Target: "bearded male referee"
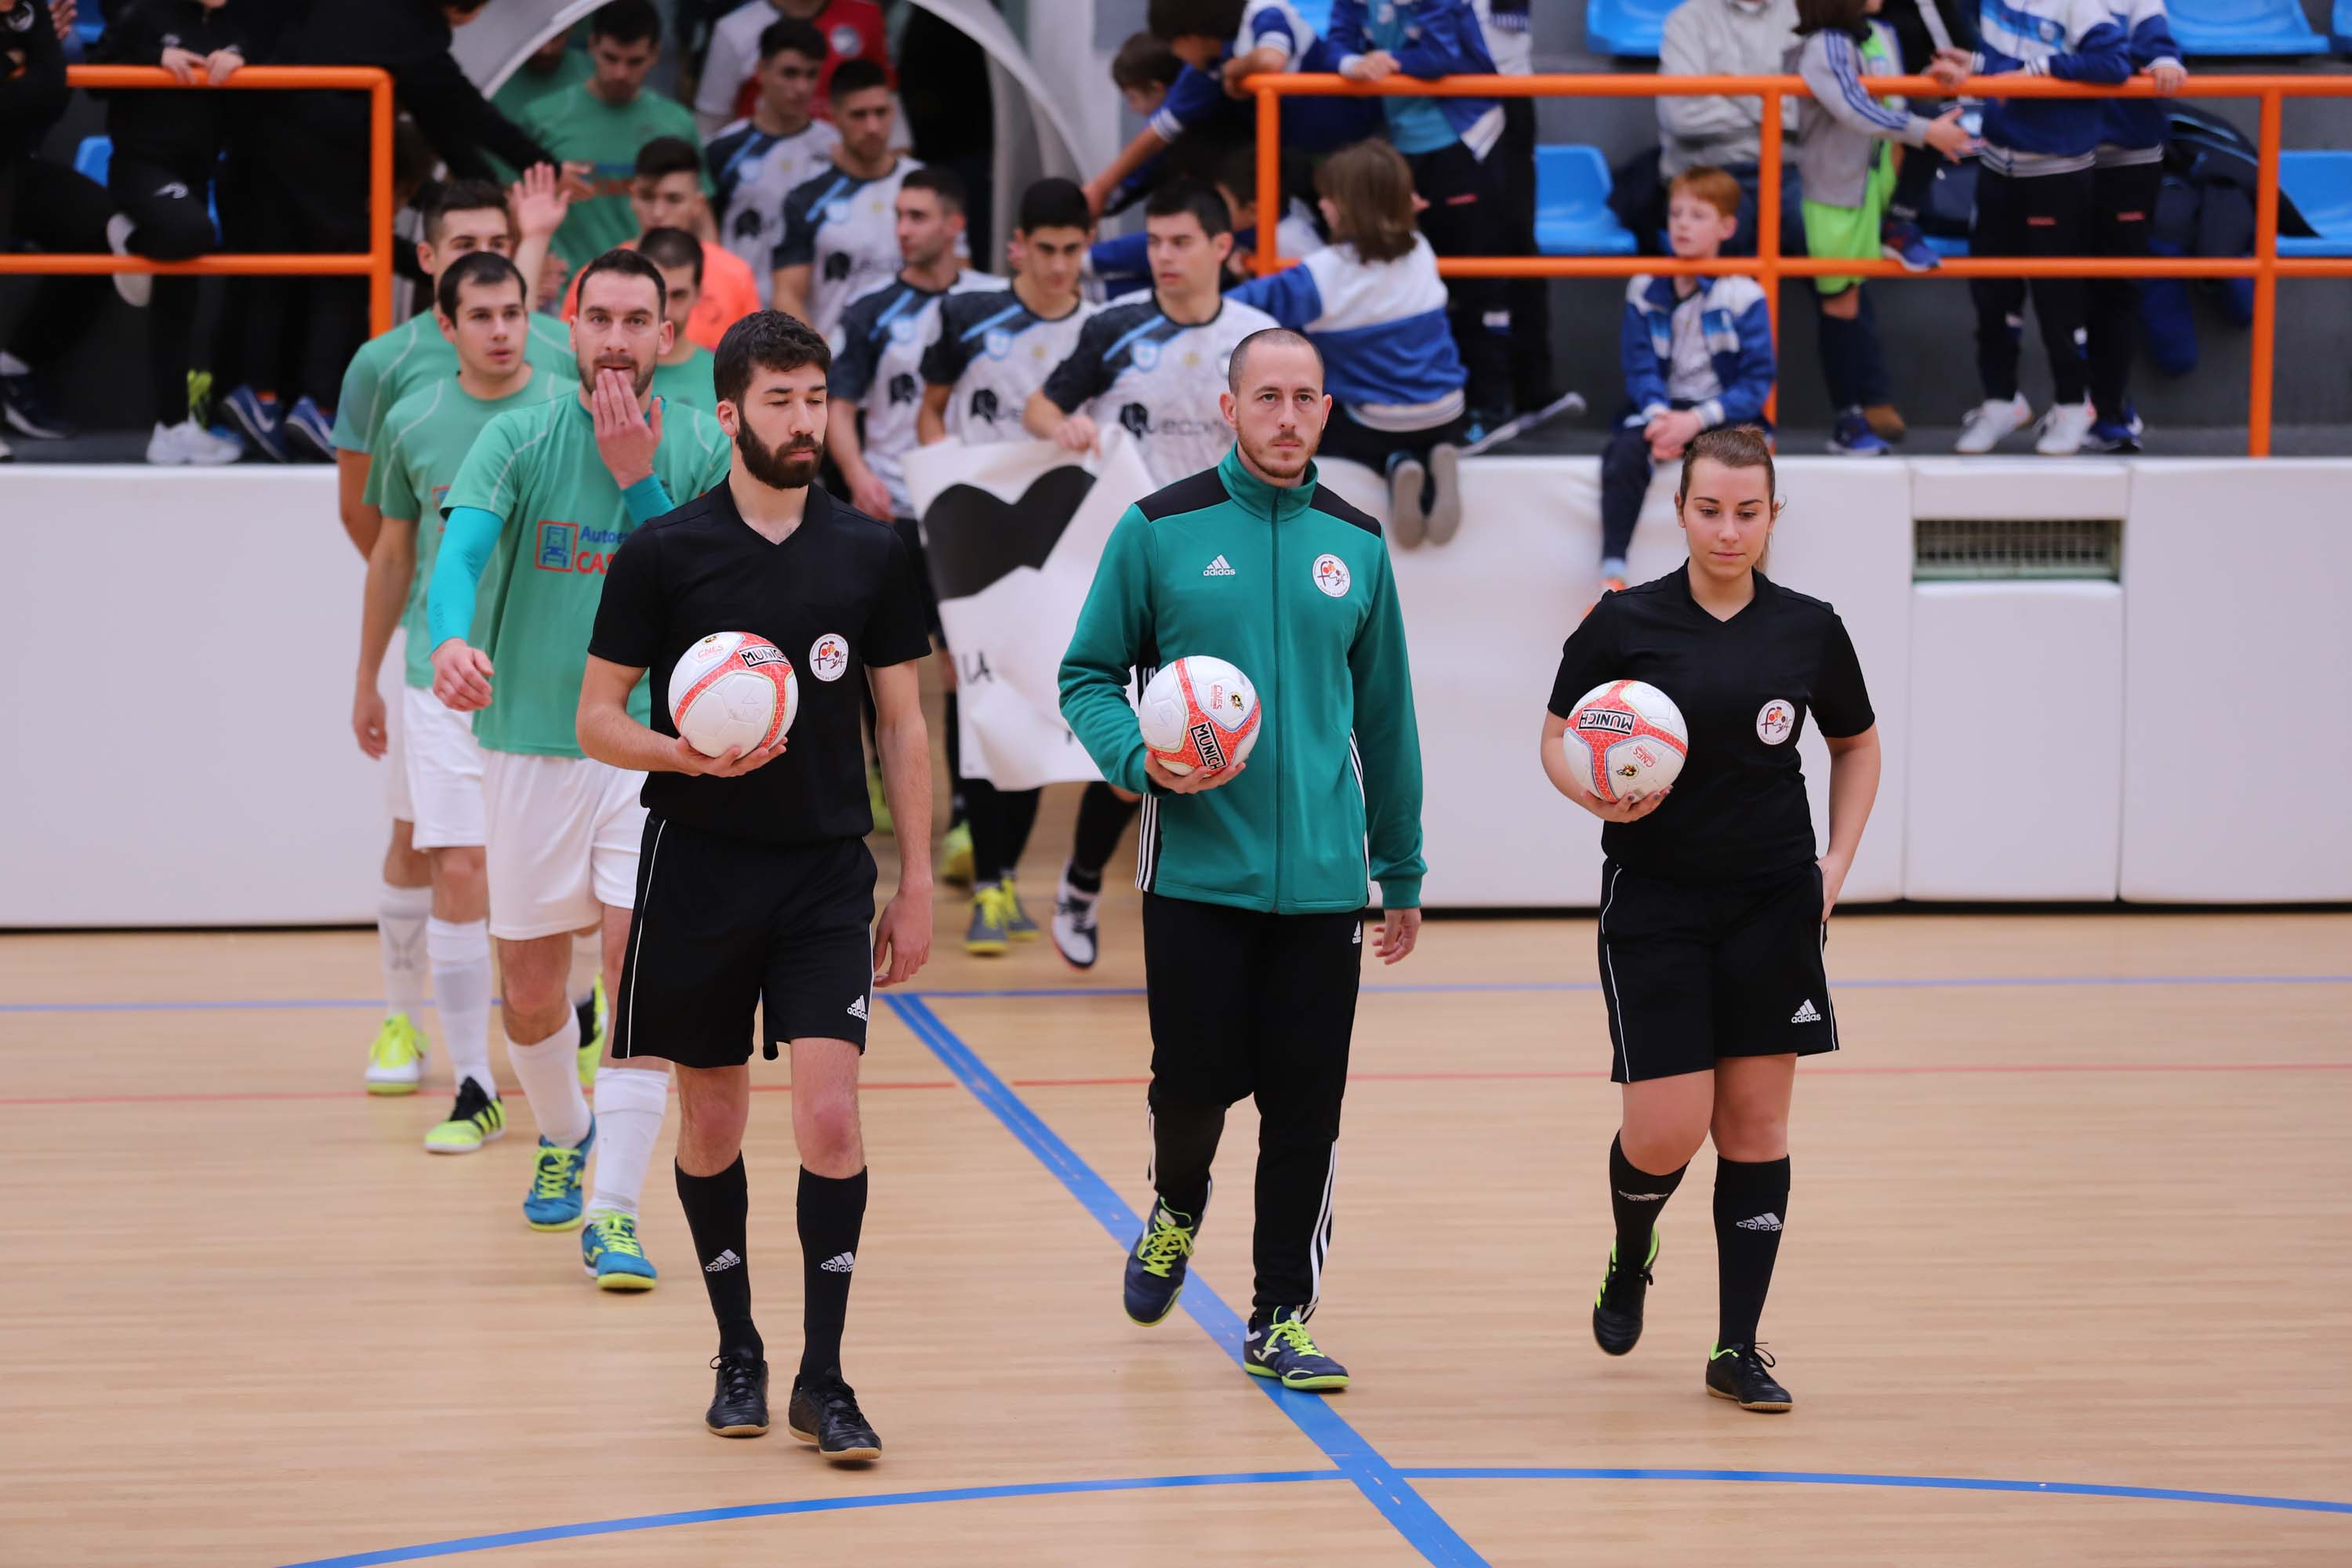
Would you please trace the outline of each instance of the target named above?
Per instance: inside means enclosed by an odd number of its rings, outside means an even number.
[[[1221,411],[1236,441],[1219,464],[1147,497],[1127,511],[1111,536],[1059,675],[1063,715],[1111,784],[1146,795],[1137,879],[1143,891],[1148,1004],[1154,1047],[1150,1100],[1155,1205],[1125,1266],[1125,1308],[1134,1321],[1154,1325],[1173,1310],[1211,1192],[1211,1167],[1230,1104],[1255,1096],[1261,1120],[1255,1188],[1255,1300],[1244,1352],[1247,1371],[1303,1391],[1345,1388],[1349,1373],[1307,1334],[1331,1238],[1336,1148],[1359,984],[1368,882],[1378,880],[1386,918],[1374,950],[1391,965],[1412,951],[1420,929],[1422,771],[1400,602],[1378,523],[1319,485],[1312,458],[1330,410],[1318,352],[1300,334],[1277,327],[1245,336],[1233,351]],[[1247,763],[1178,776],[1148,753],[1125,693],[1131,668],[1148,681],[1156,666],[1197,653],[1231,660],[1256,685],[1264,730]]]

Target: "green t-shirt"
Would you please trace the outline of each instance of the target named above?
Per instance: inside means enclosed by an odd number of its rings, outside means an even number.
[[[507,521],[478,600],[474,643],[492,659],[494,700],[475,718],[476,737],[487,750],[578,758],[575,722],[585,661],[607,562],[634,528],[625,500],[596,450],[593,415],[573,396],[499,414],[484,427],[442,500],[443,514],[478,507]],[[682,405],[667,409],[654,472],[673,502],[681,505],[726,480],[731,447],[711,415]],[[650,723],[647,689],[641,683],[629,700],[632,716]]]
[[[656,365],[651,391],[657,396],[693,406],[714,416],[718,401],[715,393],[715,354],[697,344],[688,359],[676,365]]]
[[[364,499],[389,519],[414,522],[417,529],[415,570],[403,623],[405,629],[405,680],[410,687],[427,688],[432,684],[431,646],[425,619],[427,591],[445,524],[440,504],[478,435],[499,414],[574,395],[578,382],[535,367],[525,385],[503,397],[485,401],[464,392],[455,376],[435,379],[391,406],[383,422],[382,448],[372,464]],[[485,591],[477,603],[487,606],[495,595]],[[475,635],[479,635],[482,616],[478,614]]]
[[[526,66],[518,68],[490,99],[494,106],[510,121],[522,125],[526,116],[541,100],[585,82],[593,74],[593,66],[583,51],[574,47],[562,53],[555,68],[541,76]]]
[[[593,165],[587,178],[596,194],[588,200],[574,200],[551,247],[574,268],[635,237],[639,227],[628,196],[639,152],[649,142],[666,136],[680,137],[700,149],[693,113],[676,101],[653,91],[642,90],[625,106],[612,108],[583,85],[545,98],[530,109],[521,124],[558,162],[583,162]]]
[[[456,349],[441,333],[435,312],[429,309],[367,342],[357,351],[344,374],[331,438],[340,451],[375,452],[384,416],[405,396],[434,379],[454,380],[459,368]],[[534,366],[576,384],[577,371],[567,325],[555,318],[536,312],[530,314],[524,357]]]

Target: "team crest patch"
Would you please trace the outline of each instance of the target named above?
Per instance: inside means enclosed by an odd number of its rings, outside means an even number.
[[[1013,347],[1013,338],[1009,332],[997,329],[986,333],[983,342],[984,352],[989,358],[1000,360],[1007,356]]]
[[[826,221],[837,224],[845,223],[851,216],[851,205],[848,201],[836,199],[827,204],[825,210]]]
[[[1318,556],[1313,564],[1313,580],[1317,588],[1328,596],[1339,598],[1347,595],[1351,584],[1351,576],[1346,564],[1336,555],[1328,552]]]
[[[1768,745],[1776,745],[1785,742],[1793,732],[1794,705],[1784,700],[1775,699],[1768,701],[1759,711],[1755,723],[1759,738]]]
[[[1160,348],[1158,343],[1141,340],[1131,346],[1130,357],[1133,366],[1139,371],[1149,371],[1156,365],[1160,355]]]
[[[862,55],[864,37],[855,26],[844,24],[831,29],[827,40],[834,53],[841,58],[856,58]]]
[[[810,669],[816,679],[828,683],[838,680],[847,672],[848,647],[845,639],[838,634],[821,635],[812,645],[809,660]]]
[[[916,333],[918,323],[912,317],[902,316],[890,322],[888,331],[894,342],[903,343],[911,340]]]

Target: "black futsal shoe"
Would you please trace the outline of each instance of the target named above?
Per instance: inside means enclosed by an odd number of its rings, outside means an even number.
[[[770,1370],[763,1358],[722,1352],[709,1363],[716,1372],[714,1395],[706,1414],[706,1426],[716,1435],[731,1437],[747,1437],[765,1435],[770,1425],[767,1394]]]
[[[1201,1217],[1178,1212],[1156,1198],[1150,1220],[1126,1260],[1123,1281],[1123,1303],[1129,1318],[1139,1325],[1151,1326],[1162,1321],[1174,1309],[1184,1284],[1189,1258],[1195,1246]]]
[[[1592,1330],[1600,1348],[1612,1356],[1622,1356],[1633,1350],[1642,1335],[1647,1288],[1654,1282],[1652,1271],[1660,1249],[1659,1235],[1654,1227],[1646,1258],[1637,1270],[1621,1268],[1613,1243],[1609,1262],[1592,1312]]]
[[[869,1461],[879,1458],[883,1445],[857,1405],[854,1391],[835,1373],[829,1373],[809,1382],[796,1376],[788,1408],[788,1429],[797,1440],[814,1445],[822,1457],[835,1462]]]
[[[1714,1346],[1706,1371],[1706,1384],[1709,1395],[1736,1402],[1742,1409],[1761,1413],[1784,1413],[1792,1409],[1793,1398],[1769,1373],[1775,1361],[1759,1346]]]
[[[1296,1309],[1261,1310],[1251,1318],[1244,1346],[1244,1369],[1254,1375],[1278,1381],[1286,1387],[1307,1392],[1328,1392],[1347,1388],[1350,1377],[1344,1366],[1319,1350]]]

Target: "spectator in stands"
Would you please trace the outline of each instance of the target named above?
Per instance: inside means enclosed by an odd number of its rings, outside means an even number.
[[[553,247],[573,268],[638,233],[630,202],[639,152],[658,137],[675,137],[698,148],[694,117],[674,101],[645,89],[646,79],[661,55],[661,18],[653,0],[611,0],[593,14],[589,24],[589,53],[593,75],[574,88],[551,95],[533,106],[526,120],[527,128],[565,165],[585,165],[585,198],[574,200]]]
[[[1795,161],[1801,177],[1806,250],[1811,257],[1866,259],[1879,257],[1885,205],[1895,182],[1893,144],[1899,142],[1924,160],[1929,150],[1956,160],[1970,149],[1956,107],[1932,121],[1874,97],[1863,86],[1865,77],[1894,75],[1895,63],[1892,37],[1870,20],[1881,0],[1798,0],[1800,41],[1789,49],[1787,68],[1802,77],[1812,95],[1801,100]],[[1891,450],[1863,414],[1873,364],[1878,361],[1874,321],[1864,315],[1865,285],[1860,277],[1815,277],[1819,309],[1820,352],[1834,417],[1829,449],[1835,455],[1884,456]]]
[[[1456,447],[1466,427],[1465,377],[1446,321],[1447,297],[1430,243],[1416,230],[1412,174],[1402,156],[1385,142],[1367,141],[1331,154],[1315,172],[1316,189],[1333,243],[1307,255],[1303,262],[1232,289],[1230,299],[1261,309],[1285,327],[1304,331],[1322,356],[1332,407],[1320,446],[1322,456],[1353,459],[1385,476],[1390,485],[1392,537],[1404,547],[1450,542],[1461,520]]]
[[[1924,74],[1945,51],[1963,52],[1973,47],[1976,27],[1967,0],[1888,0],[1878,19],[1894,33],[1902,75]],[[1887,202],[1887,219],[1882,233],[1883,254],[1916,273],[1939,268],[1941,256],[1927,244],[1922,224],[1941,158],[1920,157],[1899,158],[1895,186]],[[1943,103],[1933,99],[1912,100],[1911,111],[1933,121],[1943,113]]]
[[[877,63],[862,59],[846,62],[835,72],[835,121],[843,137],[828,165],[788,195],[784,210],[785,237],[773,255],[773,307],[804,321],[830,340],[849,301],[889,280],[902,263],[895,214],[899,183],[920,165],[913,157],[894,151],[895,105],[886,74]]]
[[[789,17],[770,24],[759,38],[758,97],[750,115],[719,131],[705,151],[721,243],[751,268],[762,309],[772,299],[774,253],[783,237],[782,208],[791,191],[828,167],[841,137],[831,122],[813,117],[814,89],[826,57],[826,42],[809,23]]]
[[[1976,257],[2078,257],[2089,254],[2093,234],[2094,162],[2105,119],[2105,105],[2094,99],[1991,98],[1984,102],[1971,252]],[[1983,0],[1974,70],[1986,76],[2017,72],[2104,84],[2122,82],[2131,70],[2128,38],[2102,0]],[[2027,280],[1980,278],[1970,279],[1984,402],[1969,415],[1957,447],[1964,453],[1986,452],[2033,417],[2017,381]],[[2032,279],[2030,290],[2053,374],[2056,398],[2042,422],[2036,450],[2047,456],[2077,453],[2095,421],[2078,337],[2085,322],[2085,296],[2083,279]],[[1945,57],[1931,74],[1954,87],[1970,69],[1955,57]]]
[[[1129,35],[1111,60],[1111,76],[1129,111],[1148,124],[1161,109],[1176,79],[1188,68],[1171,49],[1147,30]],[[1151,193],[1168,175],[1164,154],[1149,158],[1109,192],[1099,208],[1103,216],[1120,213]]]
[[[1417,193],[1426,204],[1420,228],[1438,256],[1495,256],[1512,249],[1500,171],[1487,161],[1502,137],[1503,109],[1492,99],[1391,96],[1380,99],[1391,141],[1409,163]],[[1374,82],[1400,73],[1420,79],[1496,73],[1468,0],[1382,0],[1369,13],[1363,0],[1335,0],[1328,32],[1342,75]],[[1463,279],[1449,283],[1451,329],[1468,376],[1467,391],[1474,425],[1490,429],[1507,419],[1510,406],[1509,320],[1507,291],[1500,280]]]
[[[729,327],[758,309],[756,281],[749,265],[712,238],[709,207],[701,187],[701,159],[692,143],[668,136],[648,142],[639,154],[630,200],[639,228],[624,245],[639,248],[646,234],[663,227],[693,234],[704,253],[695,278],[696,302],[689,315],[676,324],[679,344],[692,343],[714,351]],[[577,309],[577,279],[562,310],[566,321],[574,318]]]
[[[1512,326],[1508,341],[1514,409],[1522,414],[1548,406],[1561,395],[1554,377],[1549,303],[1550,280],[1538,278],[1509,280],[1504,287]],[[1513,255],[1535,257],[1537,110],[1534,98],[1508,97],[1499,100],[1504,114],[1503,133],[1493,158],[1503,185],[1506,223]],[[1531,0],[1474,0],[1488,53],[1500,75],[1531,75],[1533,65]]]
[[[2093,170],[2093,255],[2136,258],[2147,256],[2161,181],[2168,108],[2155,100],[2103,100],[2104,119]],[[2087,279],[2086,325],[2090,397],[2095,416],[2085,441],[2095,450],[2132,454],[2140,450],[2141,424],[2126,394],[2137,323],[2138,285],[2133,279]],[[2170,97],[2183,88],[2187,75],[2169,29],[2165,0],[2130,0],[2124,14],[2132,66],[2147,73],[2159,92]]]
[[[541,100],[581,85],[594,73],[585,52],[571,47],[571,28],[566,26],[529,55],[491,97],[491,102],[509,120],[519,122]]]
[[[1237,58],[1265,60],[1269,70],[1294,68],[1297,54],[1314,36],[1284,0],[1267,0],[1253,6],[1248,0],[1150,0],[1147,34],[1176,60],[1178,68],[1148,112],[1140,105],[1151,98],[1151,74],[1160,68],[1156,58],[1133,41],[1141,72],[1137,92],[1129,104],[1146,119],[1145,128],[1083,187],[1093,210],[1106,211],[1115,195],[1130,189],[1142,170],[1160,163],[1169,146],[1188,136],[1243,140],[1253,134],[1251,126],[1220,73],[1220,62]],[[1128,92],[1116,59],[1113,79]],[[1286,115],[1285,140],[1292,129]]]
[[[1659,75],[1780,75],[1798,20],[1795,0],[1685,0],[1669,14],[1661,36]],[[1732,174],[1743,191],[1739,229],[1726,254],[1745,255],[1754,252],[1754,208],[1761,132],[1761,98],[1703,96],[1661,96],[1656,100],[1661,136],[1659,180],[1669,183],[1690,167],[1706,166]],[[1783,244],[1796,233],[1798,189],[1783,167]],[[1783,133],[1794,137],[1799,100],[1783,100]],[[1648,237],[1656,226],[1654,215],[1630,225],[1637,235]]]
[[[667,317],[673,329],[674,342],[670,353],[657,359],[651,392],[656,397],[675,400],[716,415],[715,354],[692,336],[700,302],[708,247],[698,237],[679,227],[655,226],[640,236],[634,247],[660,269],[664,279]]]
[[[216,249],[217,237],[210,210],[211,188],[230,138],[231,98],[221,93],[130,89],[108,97],[109,188],[121,210],[108,225],[113,247],[160,261],[185,260]],[[162,68],[184,83],[225,83],[268,43],[256,5],[246,0],[205,5],[194,0],[138,0],[115,7],[94,55],[99,63]],[[199,280],[190,277],[121,275],[139,292],[152,291],[147,323],[149,383],[155,411],[146,458],[150,464],[215,466],[234,462],[243,454],[243,444],[215,436],[190,416],[190,377]]]
[[[1766,296],[1752,277],[1642,276],[1629,282],[1620,338],[1627,404],[1601,460],[1602,592],[1625,588],[1631,540],[1656,464],[1677,462],[1690,441],[1703,431],[1727,426],[1764,425],[1763,408],[1773,386],[1775,362]],[[1718,257],[1737,230],[1743,192],[1729,172],[1703,167],[1684,170],[1670,185],[1667,230],[1672,255],[1702,262]]]
[[[876,0],[748,0],[715,24],[695,98],[695,114],[706,137],[751,112],[759,90],[755,79],[761,56],[761,39],[768,27],[781,18],[808,23],[829,46],[814,95],[814,111],[819,118],[831,118],[833,76],[841,65],[852,59],[869,61],[882,68],[887,82],[895,89],[883,14]]]
[[[101,253],[110,247],[109,226],[116,209],[104,190],[72,168],[37,157],[40,142],[68,105],[64,52],[57,31],[41,0],[0,0],[0,244],[68,253]],[[0,356],[0,416],[19,433],[37,439],[61,438],[74,431],[52,407],[39,379],[89,330],[109,289],[103,277],[88,275],[43,277]],[[0,460],[9,456],[5,443],[0,443]]]
[[[947,169],[956,174],[965,191],[966,234],[986,249],[994,243],[995,113],[991,56],[985,47],[956,24],[925,5],[909,5],[893,37],[899,89],[898,116],[905,136],[900,145],[909,148],[926,167]]]
[[[1213,168],[1213,182],[1226,202],[1234,226],[1234,242],[1230,272],[1239,280],[1254,275],[1259,218],[1258,179],[1255,144],[1238,143],[1222,150]],[[1276,244],[1279,256],[1295,258],[1306,256],[1327,243],[1316,209],[1306,198],[1319,198],[1323,192],[1308,157],[1286,150],[1282,159],[1281,211],[1276,222]]]

